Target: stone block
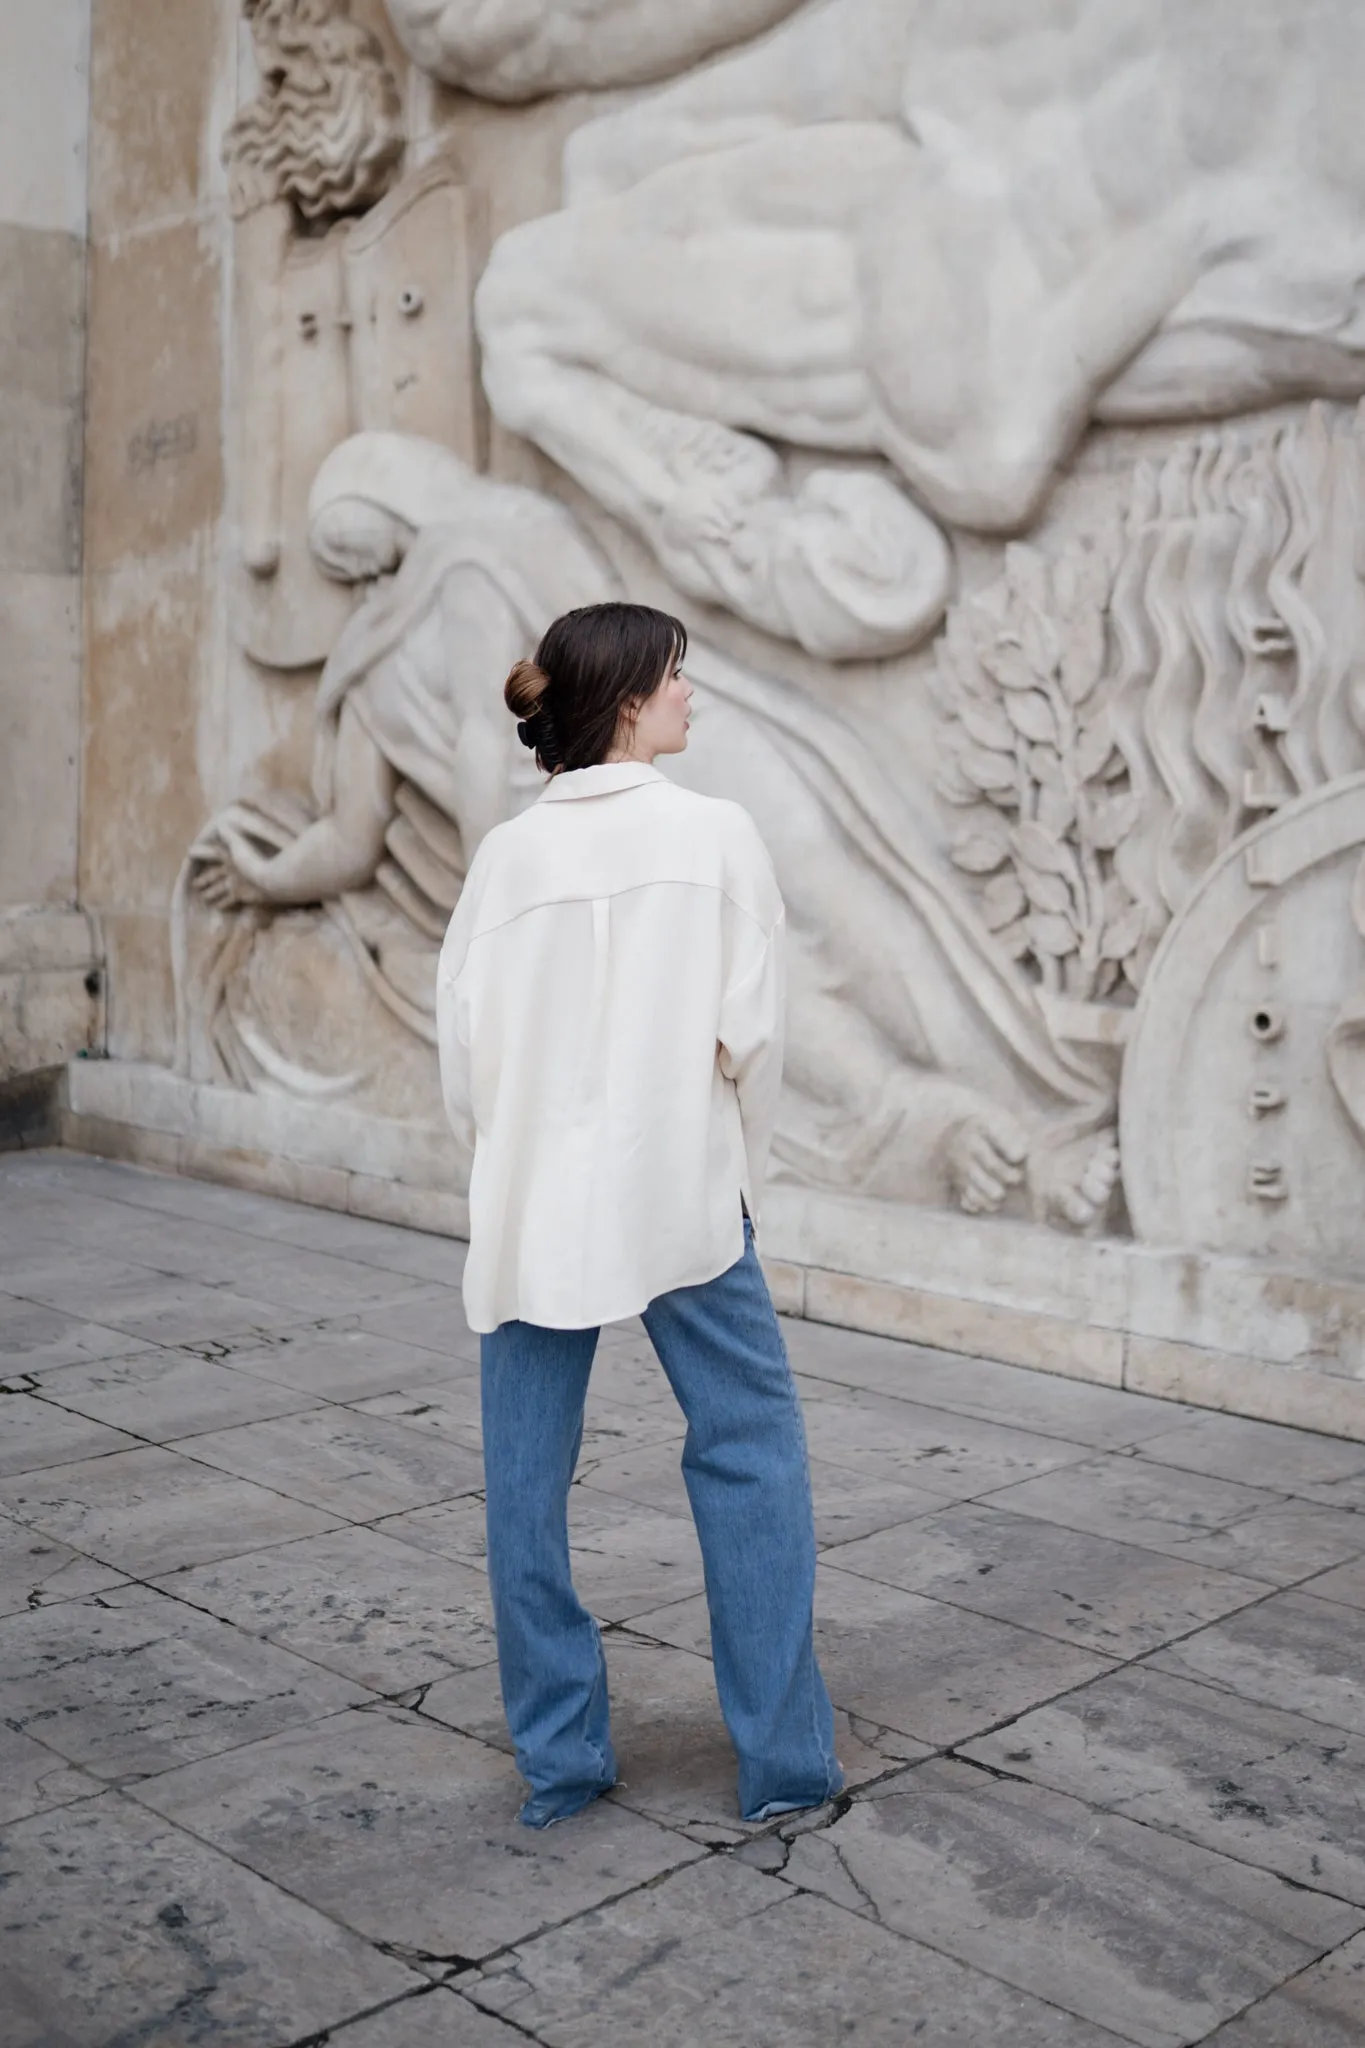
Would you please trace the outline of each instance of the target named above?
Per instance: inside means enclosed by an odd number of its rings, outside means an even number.
[[[1255,1418],[1365,1441],[1365,1381],[1291,1365],[1278,1365],[1167,1340],[1133,1335],[1128,1340],[1123,1384],[1135,1391]]]
[[[85,559],[92,571],[182,548],[220,516],[223,486],[219,230],[213,222],[181,220],[91,247],[88,312]]]
[[[1122,1385],[1123,1339],[1121,1331],[1006,1308],[988,1301],[974,1301],[813,1268],[806,1274],[805,1313],[809,1318],[1114,1386]]]
[[[0,895],[9,904],[70,904],[76,897],[82,654],[82,604],[79,577],[72,573],[46,575],[0,566],[0,839]]]
[[[241,2042],[292,2041],[321,2035],[342,2020],[400,1996],[417,1982],[415,1972],[214,1850],[115,1793],[19,1823],[5,1834],[5,1868],[13,1877],[15,1905],[9,1917],[13,1956],[6,1983],[6,2048],[42,2048],[56,2038],[74,2048],[104,2048],[111,2038],[183,2041],[187,2009],[202,2037]]]
[[[0,223],[0,470],[6,481],[0,504],[0,569],[52,576],[78,573],[81,561],[82,379],[85,338],[85,247],[78,235]]]
[[[101,241],[128,229],[192,213],[224,185],[215,157],[214,111],[222,80],[235,72],[232,13],[205,0],[94,0],[90,52],[90,234]]]
[[[573,1825],[534,1833],[517,1823],[518,1781],[512,1760],[441,1725],[379,1706],[165,1775],[139,1789],[145,1803],[373,1941],[401,1944],[435,1959],[477,1959],[556,1922],[585,1914],[623,1890],[633,1889],[701,1856],[700,1847],[618,1806],[599,1801]]]
[[[77,237],[84,235],[87,206],[87,130],[89,99],[88,65],[91,0],[5,0],[5,63],[0,69],[0,190],[5,220],[32,229],[60,230]]]

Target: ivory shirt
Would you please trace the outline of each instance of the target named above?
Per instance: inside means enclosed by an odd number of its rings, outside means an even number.
[[[551,1328],[587,1328],[633,1316],[661,1293],[713,1279],[743,1255],[741,1194],[755,1220],[777,1107],[782,1056],[784,911],[771,863],[752,820],[739,805],[685,791],[645,764],[624,762],[557,774],[531,809],[491,830],[477,849],[443,946],[438,972],[437,1021],[444,1099],[453,1130],[474,1147],[465,1302],[471,1328],[484,1333],[513,1318]]]

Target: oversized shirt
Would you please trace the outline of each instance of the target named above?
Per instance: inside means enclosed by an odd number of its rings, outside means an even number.
[[[742,1201],[756,1220],[778,1101],[782,1057],[784,912],[771,863],[750,816],[737,804],[685,791],[644,763],[617,763],[557,774],[531,809],[490,831],[477,850],[443,946],[438,972],[437,1019],[444,1101],[454,1132],[474,1147],[465,1302],[471,1328],[484,1333],[511,1319],[553,1328],[589,1328],[635,1315],[661,1293],[713,1279],[743,1255]]]

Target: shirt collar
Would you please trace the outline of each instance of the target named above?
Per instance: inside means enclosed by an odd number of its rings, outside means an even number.
[[[605,795],[655,782],[662,782],[665,778],[651,765],[636,760],[614,763],[603,763],[573,771],[562,771],[550,778],[539,800],[544,802]]]

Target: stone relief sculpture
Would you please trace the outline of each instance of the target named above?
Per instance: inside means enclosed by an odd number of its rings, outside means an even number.
[[[553,91],[645,83],[677,72],[719,49],[742,41],[789,15],[801,0],[558,0],[554,6],[526,5],[523,0],[389,0],[389,12],[413,62],[440,81],[493,100],[522,101]]]
[[[933,522],[996,534],[1027,525],[1087,422],[1204,418],[1299,395],[1357,396],[1365,387],[1365,177],[1352,110],[1365,83],[1365,32],[1348,0],[1314,11],[1310,33],[1296,0],[1267,0],[1251,16],[1146,0],[986,0],[908,8],[898,0],[825,0],[739,53],[577,131],[567,155],[565,209],[513,229],[496,245],[476,301],[486,388],[498,417],[550,453],[595,499],[642,533],[677,586],[834,660],[892,651],[932,631],[949,592],[949,553]],[[864,458],[864,466],[795,473],[775,452],[783,446]]]
[[[472,455],[474,442],[471,290],[463,193],[450,166],[438,161],[401,180],[405,141],[399,92],[376,37],[349,18],[349,0],[242,0],[252,33],[260,85],[230,126],[223,146],[235,225],[236,490],[241,566],[233,607],[240,643],[251,657],[269,668],[302,669],[323,661],[345,620],[352,596],[319,574],[306,544],[306,497],[320,461],[356,427],[391,426],[421,432]]]
[[[1240,15],[1119,0],[689,4],[389,0],[407,49],[438,78],[494,100],[657,78],[708,55],[704,67],[586,122],[568,142],[563,206],[501,236],[476,293],[486,392],[499,422],[548,455],[537,491],[477,474],[464,171],[444,151],[405,179],[387,74],[326,85],[341,0],[281,0],[248,10],[284,53],[264,77],[335,113],[340,185],[359,207],[312,216],[277,183],[275,130],[260,111],[242,125],[242,191],[288,213],[274,341],[256,309],[248,338],[288,423],[271,510],[282,553],[262,552],[244,640],[258,659],[289,668],[323,656],[310,784],[232,802],[199,835],[177,886],[174,923],[181,1072],[424,1123],[440,1114],[431,1036],[434,958],[474,847],[538,786],[500,702],[504,675],[557,610],[620,592],[633,528],[678,592],[765,631],[771,644],[704,617],[689,660],[699,713],[679,777],[747,804],[774,853],[793,929],[789,1056],[776,1171],[799,1185],[1353,1269],[1364,1147],[1365,417],[1346,404],[1365,388],[1365,163],[1354,137],[1365,37],[1344,0],[1326,0],[1307,25],[1286,0]],[[1088,430],[1106,465],[1057,480]],[[875,706],[910,692],[914,718],[879,730]],[[830,666],[819,690],[782,642]],[[344,43],[352,71],[381,62],[365,40]]]
[[[312,495],[311,546],[330,575],[359,582],[399,570],[350,620],[321,678],[311,802],[292,796],[230,805],[193,847],[176,901],[184,1069],[194,1076],[340,1096],[401,1115],[428,1105],[435,957],[469,857],[486,829],[536,795],[539,785],[500,701],[505,673],[555,611],[615,594],[618,585],[564,508],[538,494],[478,477],[444,449],[406,436],[359,435],[324,463]],[[744,796],[771,845],[794,921],[789,1107],[778,1142],[779,1159],[804,1180],[991,1212],[1008,1204],[1081,1227],[1103,1215],[1113,1188],[1112,1091],[1103,1072],[1053,1044],[1032,999],[997,960],[903,799],[848,729],[793,693],[703,647],[692,662],[702,716],[682,772],[701,789]],[[357,1000],[316,1000],[339,974],[358,980],[421,1045],[367,1065],[352,1037]],[[302,916],[283,931],[274,913],[299,906]],[[205,934],[195,899],[218,917]],[[305,948],[320,957],[299,981]],[[290,1011],[307,986],[306,1015]]]

